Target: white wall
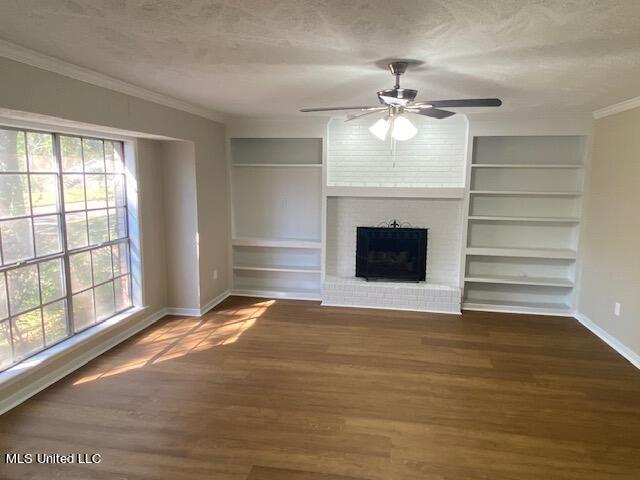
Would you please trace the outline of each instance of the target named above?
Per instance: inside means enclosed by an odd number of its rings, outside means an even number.
[[[418,129],[418,133],[413,139],[402,142],[396,142],[395,155],[391,152],[390,141],[381,141],[370,133],[368,128],[375,120],[370,117],[348,122],[341,119],[333,119],[329,125],[327,159],[328,186],[439,187],[462,187],[464,184],[467,125],[464,116],[458,115],[442,120],[424,118],[417,115],[409,115],[410,120]]]
[[[163,169],[159,168],[161,157],[161,142],[152,140],[140,139],[137,143],[138,185],[142,238],[142,249],[144,257],[143,266],[144,303],[149,306],[152,312],[159,311],[167,306],[167,287],[166,246],[165,235],[166,227],[164,207],[165,190],[163,182]]]
[[[590,184],[587,190],[585,227],[582,240],[581,263],[578,303],[579,312],[635,353],[636,357],[640,359],[640,249],[640,222],[638,188],[640,181],[640,107],[596,120],[593,139]],[[614,305],[617,301],[621,304],[620,317],[614,315]]]
[[[165,222],[163,236],[168,254],[165,259],[166,265],[168,294],[167,305],[171,307],[199,309],[200,305],[198,276],[193,273],[198,271],[198,224],[194,146],[192,142],[172,141],[162,141],[160,145],[160,154],[158,159],[162,174],[163,195],[162,204]]]
[[[327,274],[354,278],[355,272],[356,226],[375,226],[395,218],[402,222],[408,222],[414,227],[429,228],[427,258],[427,282],[440,285],[459,286],[459,279],[462,233],[462,225],[461,216],[462,202],[457,200],[370,198],[337,197],[328,199],[327,220]]]
[[[224,125],[211,121],[212,126],[204,138],[194,142],[195,154],[195,177],[197,202],[199,300],[201,308],[220,295],[231,288],[231,273],[228,267],[229,232],[230,226],[229,209],[230,193],[226,160],[225,133]],[[217,271],[217,279],[213,276]]]

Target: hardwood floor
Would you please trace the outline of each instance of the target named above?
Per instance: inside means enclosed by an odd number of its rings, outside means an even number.
[[[0,418],[0,452],[41,453],[100,453],[103,461],[96,465],[0,465],[0,479],[229,479],[244,480],[467,479],[471,480],[640,479],[640,372],[571,318],[467,312],[462,316],[323,307],[314,302],[279,301],[232,297],[201,319],[169,317],[102,356]]]

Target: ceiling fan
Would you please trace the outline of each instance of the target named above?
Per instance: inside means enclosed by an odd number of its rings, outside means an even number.
[[[394,140],[407,140],[415,136],[417,130],[404,114],[408,113],[422,115],[439,119],[443,119],[451,116],[456,113],[440,108],[473,107],[498,107],[503,103],[500,99],[492,98],[422,101],[416,102],[417,90],[400,88],[400,76],[404,74],[409,66],[409,62],[403,61],[395,61],[387,64],[391,74],[395,76],[395,84],[393,88],[376,92],[382,106],[357,106],[337,107],[303,108],[300,112],[314,112],[352,110],[357,110],[361,112],[348,114],[346,121],[354,120],[368,115],[385,112],[385,116],[373,124],[369,130],[381,140],[385,140],[389,131]]]

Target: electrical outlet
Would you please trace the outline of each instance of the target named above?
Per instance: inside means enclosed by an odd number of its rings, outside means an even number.
[[[616,302],[614,306],[614,313],[616,316],[620,316],[621,308],[621,304],[617,302]]]
[[[213,279],[216,280],[218,279],[218,273],[217,269],[214,269],[213,274]]]

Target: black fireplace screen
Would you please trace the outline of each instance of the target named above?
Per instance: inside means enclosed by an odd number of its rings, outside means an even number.
[[[357,227],[356,268],[356,276],[371,280],[425,281],[426,276],[427,229],[409,228],[363,227]]]

